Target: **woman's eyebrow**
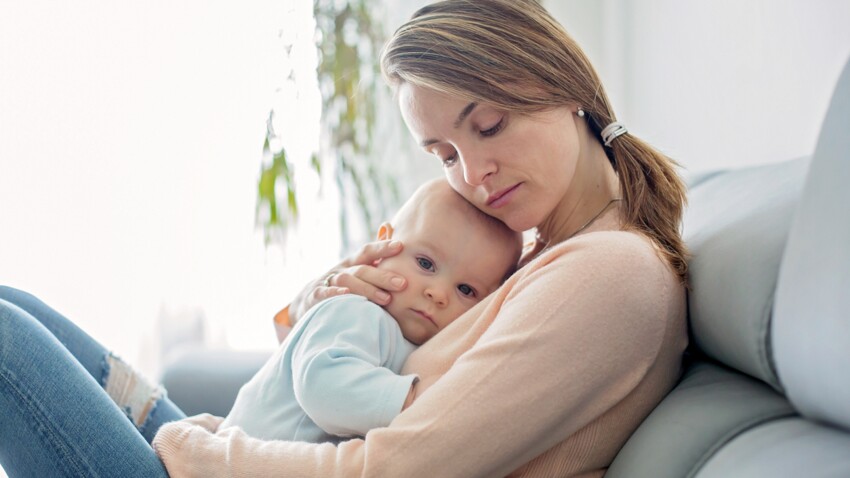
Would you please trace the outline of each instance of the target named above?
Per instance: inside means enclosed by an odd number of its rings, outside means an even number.
[[[457,118],[454,122],[453,125],[455,129],[459,128],[462,123],[466,118],[474,110],[477,105],[477,102],[471,102],[460,112]],[[427,139],[420,142],[420,147],[426,147],[439,141],[435,139]]]
[[[478,104],[474,102],[471,102],[461,111],[453,125],[455,129],[459,128],[463,121],[474,109]]]

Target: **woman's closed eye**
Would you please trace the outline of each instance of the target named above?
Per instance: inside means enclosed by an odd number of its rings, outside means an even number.
[[[486,129],[479,131],[479,134],[484,137],[490,137],[495,135],[499,133],[503,127],[504,123],[504,116],[494,125]]]
[[[486,138],[497,135],[504,128],[505,122],[505,117],[501,117],[493,126],[479,131],[479,135]],[[454,166],[457,162],[458,156],[457,151],[453,151],[449,156],[443,157],[439,153],[435,153],[442,163],[443,167],[449,167]]]

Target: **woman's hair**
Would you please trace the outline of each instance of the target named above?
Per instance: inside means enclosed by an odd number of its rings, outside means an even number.
[[[445,0],[423,7],[405,24],[399,28],[384,49],[381,61],[383,74],[389,84],[395,87],[404,82],[444,93],[467,101],[485,103],[509,112],[527,114],[567,105],[578,105],[585,111],[588,124],[598,139],[602,128],[615,121],[615,116],[598,76],[585,54],[557,21],[536,0]],[[680,234],[681,219],[686,200],[685,187],[675,169],[676,163],[633,135],[625,134],[614,139],[605,151],[618,175],[623,196],[625,227],[640,231],[652,239],[683,282],[687,283],[687,251]]]

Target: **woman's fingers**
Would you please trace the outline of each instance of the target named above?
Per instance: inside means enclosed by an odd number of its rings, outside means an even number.
[[[380,241],[366,244],[353,256],[342,262],[349,267],[340,269],[331,275],[328,281],[329,285],[347,288],[350,293],[360,295],[380,305],[387,305],[391,299],[389,292],[395,292],[403,290],[406,286],[406,280],[402,277],[391,272],[377,269],[374,264],[383,259],[397,255],[403,249],[402,242],[394,240]]]
[[[353,256],[343,262],[342,266],[373,265],[379,260],[397,255],[403,249],[402,242],[395,240],[387,240],[369,243],[365,245]]]
[[[333,286],[329,286],[327,287],[321,286],[313,289],[312,295],[314,299],[310,301],[310,307],[321,301],[335,296],[342,295],[349,293],[350,291],[347,287]]]
[[[289,307],[289,317],[292,324],[296,323],[306,311],[319,302],[328,298],[348,293],[360,295],[380,305],[387,305],[391,299],[389,293],[403,290],[407,284],[404,278],[388,271],[378,270],[374,265],[380,260],[397,255],[403,248],[402,242],[394,240],[387,240],[366,244],[354,255],[344,260],[336,267],[320,278],[312,281],[294,298]]]
[[[344,269],[332,275],[329,281],[330,285],[345,288],[351,293],[363,296],[372,301],[381,305],[387,305],[391,298],[389,292],[395,292],[403,290],[406,286],[405,278],[391,272],[378,269],[372,266],[360,265]]]

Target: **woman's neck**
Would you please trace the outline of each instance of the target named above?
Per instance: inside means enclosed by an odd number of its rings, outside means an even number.
[[[621,198],[618,178],[600,143],[589,136],[585,136],[584,145],[590,146],[582,149],[588,153],[580,155],[572,182],[567,193],[552,212],[537,228],[537,239],[544,247],[553,245],[568,239],[597,220],[607,212],[618,207],[621,203],[612,200]]]

